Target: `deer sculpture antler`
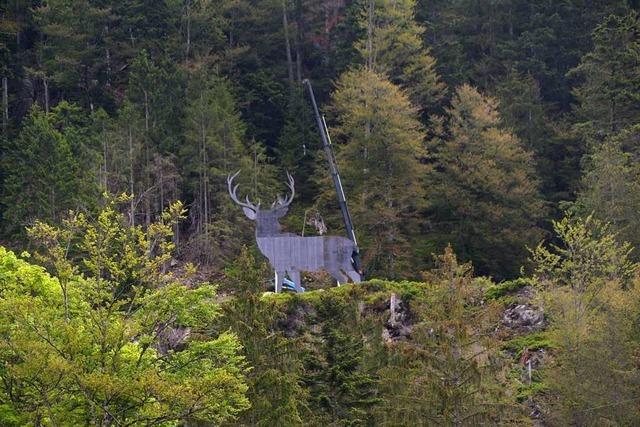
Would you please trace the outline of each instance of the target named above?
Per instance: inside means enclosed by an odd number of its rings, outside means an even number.
[[[240,173],[239,169],[235,174],[231,175],[231,174],[227,177],[228,191],[233,201],[239,205],[246,208],[250,209],[255,212],[259,211],[260,203],[254,204],[249,200],[248,195],[246,198],[246,203],[239,200],[236,193],[239,186],[239,184],[233,185],[233,181]]]
[[[286,184],[291,193],[291,194],[284,199],[278,194],[276,201],[272,203],[271,208],[285,207],[289,205],[293,201],[295,194],[295,185],[293,177],[287,172],[288,181]]]
[[[248,195],[245,202],[240,201],[236,193],[240,184],[233,185],[233,180],[239,175],[240,171],[239,169],[235,174],[231,174],[227,177],[228,191],[233,201],[239,205],[257,212],[260,207],[260,203],[254,204],[249,200]],[[276,208],[287,207],[293,201],[295,194],[295,185],[294,178],[287,171],[287,181],[286,185],[290,191],[290,195],[283,199],[279,194],[276,201],[272,203],[271,208]]]

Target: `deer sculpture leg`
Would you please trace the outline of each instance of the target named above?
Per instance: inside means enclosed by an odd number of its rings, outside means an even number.
[[[296,292],[302,292],[301,275],[299,271],[288,271],[289,276],[291,280],[295,283]]]
[[[361,281],[361,276],[354,270],[347,270],[346,273],[352,281],[354,283],[360,283]]]
[[[345,275],[341,270],[337,269],[335,270],[330,270],[329,272],[333,278],[337,281],[338,286],[340,285],[348,282],[348,276]]]
[[[281,292],[283,283],[284,275],[285,277],[285,272],[283,271],[276,271],[275,274],[275,292],[277,293]]]

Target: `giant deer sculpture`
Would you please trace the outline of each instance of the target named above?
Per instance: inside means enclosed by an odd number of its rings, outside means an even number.
[[[289,233],[282,233],[278,220],[286,214],[295,194],[294,181],[292,176],[287,172],[287,186],[292,194],[284,199],[279,195],[269,209],[261,209],[260,203],[255,204],[251,202],[247,196],[243,203],[236,195],[239,184],[234,185],[233,181],[241,171],[234,174],[227,177],[228,191],[233,201],[242,207],[244,214],[250,219],[256,222],[256,239],[259,250],[267,258],[275,272],[275,291],[279,292],[282,288],[283,280],[286,273],[295,284],[297,292],[301,290],[300,272],[326,270],[339,283],[345,283],[350,279],[356,283],[360,282],[360,276],[353,267],[351,257],[355,247],[354,243],[347,238],[335,236],[322,236],[304,237]]]

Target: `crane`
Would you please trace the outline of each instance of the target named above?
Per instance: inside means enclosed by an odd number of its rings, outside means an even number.
[[[349,239],[354,243],[354,250],[351,258],[355,270],[364,278],[364,273],[360,259],[359,249],[351,216],[348,207],[344,191],[340,177],[337,162],[332,147],[331,141],[325,119],[320,113],[316,101],[311,83],[309,79],[304,79],[302,83],[307,87],[311,101],[316,121],[322,141],[323,147],[329,166],[330,173],[333,181],[347,234]]]

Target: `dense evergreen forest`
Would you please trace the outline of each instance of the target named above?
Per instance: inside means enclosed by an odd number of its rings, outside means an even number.
[[[414,425],[636,425],[640,413],[640,4],[631,0],[1,0],[0,9],[0,426]],[[286,190],[287,171],[294,177],[296,196],[283,222],[284,230],[301,235],[345,235],[342,218],[303,79],[311,81],[333,140],[368,279],[363,284],[335,287],[327,274],[304,274],[306,293],[273,293],[272,275],[255,245],[254,226],[228,196],[226,177],[238,170],[241,196],[269,203]]]

